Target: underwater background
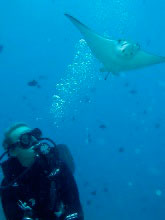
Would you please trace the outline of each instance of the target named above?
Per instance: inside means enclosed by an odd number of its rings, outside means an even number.
[[[24,122],[33,127],[41,128],[45,136],[51,137],[57,143],[64,143],[68,145],[73,155],[76,166],[76,171],[75,175],[79,189],[86,220],[164,220],[165,216],[165,104],[165,63],[142,69],[123,73],[119,76],[111,76],[105,81],[104,76],[99,70],[101,65],[92,55],[82,36],[64,15],[64,13],[69,13],[100,34],[116,39],[129,39],[140,44],[144,50],[161,56],[165,55],[165,13],[165,2],[161,0],[85,0],[81,1],[69,0],[0,0],[0,77],[0,114],[1,118],[0,129],[0,139],[3,140],[3,134],[6,128],[16,122]],[[0,219],[4,219],[2,211]]]

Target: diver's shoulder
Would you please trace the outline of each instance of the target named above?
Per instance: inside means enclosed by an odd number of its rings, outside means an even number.
[[[8,167],[15,169],[13,168],[19,164],[19,162],[16,158],[12,157],[9,157],[8,159],[1,163],[2,170],[3,170],[7,168],[10,168]]]
[[[1,166],[3,174],[4,179],[8,181],[12,179],[13,178],[13,174],[14,176],[18,171],[19,169],[20,171],[20,165],[19,161],[15,158],[13,157],[11,157],[9,158],[3,162],[2,161]]]

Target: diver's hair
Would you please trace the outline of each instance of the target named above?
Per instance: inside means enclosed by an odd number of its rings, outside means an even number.
[[[10,136],[12,132],[18,128],[23,127],[29,127],[27,124],[23,123],[15,123],[15,124],[11,126],[8,128],[7,129],[4,134],[4,140],[2,144],[4,148],[6,148],[11,144],[11,140]]]

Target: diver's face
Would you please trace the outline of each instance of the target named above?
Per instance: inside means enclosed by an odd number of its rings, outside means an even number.
[[[27,132],[31,131],[32,130],[28,127],[24,126],[17,128],[11,132],[10,137],[11,146],[12,144],[16,144],[16,146],[15,147],[10,149],[9,152],[10,156],[17,156],[17,155],[20,151],[20,143],[19,143],[21,135]]]
[[[20,127],[11,132],[10,137],[12,144],[19,142],[21,135],[27,132],[31,131],[31,129],[29,127],[23,126],[21,127]]]

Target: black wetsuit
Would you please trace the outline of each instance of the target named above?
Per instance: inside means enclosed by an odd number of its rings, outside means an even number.
[[[26,204],[32,208],[32,219],[47,220],[68,220],[72,219],[77,220],[84,220],[83,213],[79,198],[79,195],[76,183],[72,174],[66,164],[56,158],[56,154],[53,148],[49,148],[49,152],[43,154],[43,153],[38,152],[36,159],[33,165],[28,169],[23,167],[16,158],[10,158],[2,164],[2,168],[5,176],[2,182],[1,186],[9,186],[1,191],[2,206],[7,220],[22,220],[25,212],[19,205],[19,200],[23,203],[26,202]],[[57,213],[60,204],[64,205],[63,206],[63,214],[59,217],[54,213]],[[22,177],[20,176],[24,171],[24,175]],[[20,177],[17,179],[15,178]]]

